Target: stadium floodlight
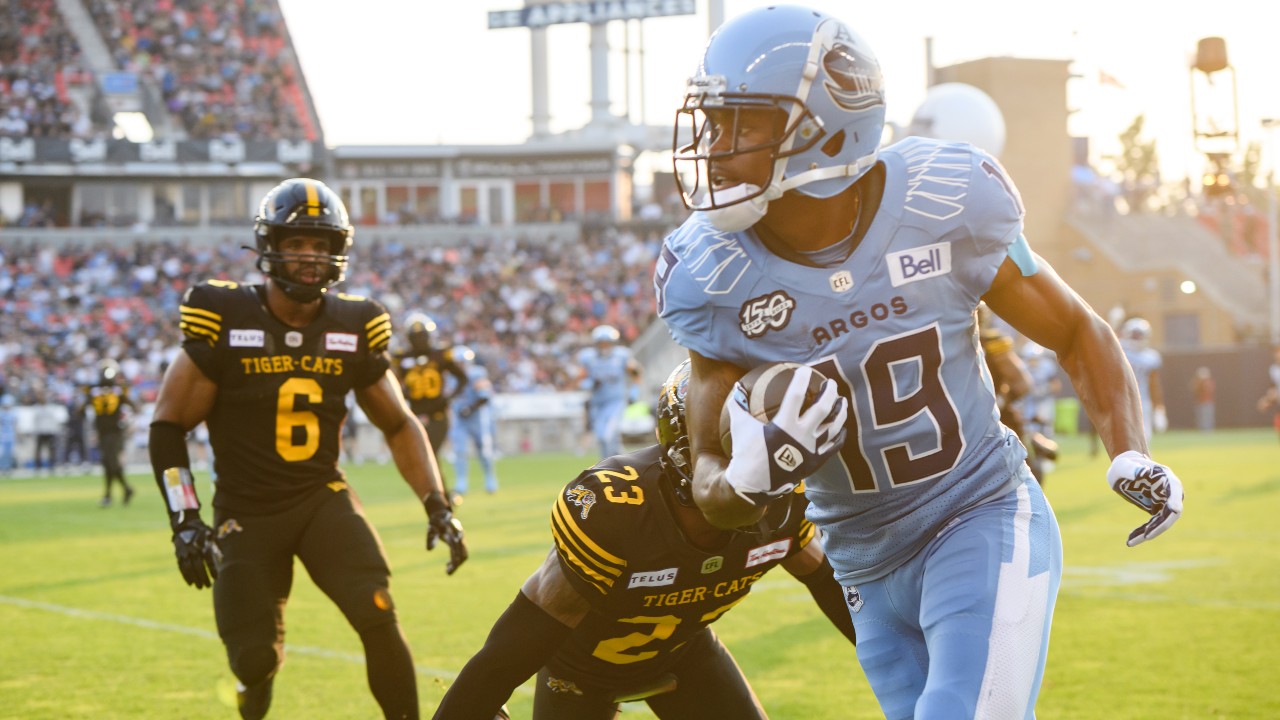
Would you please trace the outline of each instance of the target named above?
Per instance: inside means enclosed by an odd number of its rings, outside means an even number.
[[[122,111],[114,113],[113,118],[114,125],[113,135],[118,138],[123,138],[135,143],[148,143],[154,139],[154,129],[143,112]]]

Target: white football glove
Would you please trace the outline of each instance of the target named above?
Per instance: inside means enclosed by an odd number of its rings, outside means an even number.
[[[1168,423],[1167,414],[1164,406],[1155,406],[1152,412],[1152,430],[1156,433],[1165,433],[1168,429]]]
[[[1113,460],[1107,474],[1107,480],[1112,489],[1130,502],[1152,515],[1151,519],[1130,533],[1127,545],[1132,547],[1158,536],[1170,528],[1181,515],[1184,496],[1182,484],[1175,474],[1168,468],[1155,462],[1144,454],[1131,450],[1120,454]]]
[[[847,400],[839,394],[835,383],[828,378],[821,385],[820,395],[807,410],[801,413],[812,370],[805,367],[796,370],[782,402],[770,422],[764,422],[749,413],[746,390],[739,384],[735,385],[729,405],[733,454],[725,471],[725,478],[739,496],[751,504],[760,506],[789,493],[841,448],[846,436]]]

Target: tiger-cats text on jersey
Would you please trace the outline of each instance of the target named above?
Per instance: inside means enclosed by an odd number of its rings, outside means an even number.
[[[385,350],[392,333],[389,315],[381,305],[369,299],[332,293],[324,296],[321,312],[306,328],[293,328],[276,319],[266,307],[264,286],[210,281],[189,289],[180,308],[183,348],[201,371],[218,385],[218,396],[207,422],[218,481],[214,506],[228,511],[269,513],[286,507],[313,489],[344,478],[338,464],[341,448],[341,430],[347,414],[346,397],[349,391],[366,387],[383,378],[390,364]]]
[[[705,552],[685,540],[670,505],[676,501],[660,467],[661,446],[655,446],[605,460],[587,470],[563,488],[553,508],[551,526],[563,574],[593,607],[549,663],[558,676],[570,677],[585,688],[609,690],[636,686],[661,675],[681,651],[684,643],[746,597],[755,583],[769,570],[801,549],[815,537],[815,528],[804,516],[806,500],[799,491],[769,514],[771,531],[731,533],[721,547]]]

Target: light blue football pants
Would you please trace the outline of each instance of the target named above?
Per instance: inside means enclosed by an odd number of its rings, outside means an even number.
[[[857,657],[887,719],[921,720],[973,718],[1032,719],[1045,665],[1052,615],[1062,575],[1062,545],[1058,523],[1040,488],[1027,471],[1023,482],[1006,496],[964,512],[943,528],[918,554],[884,578],[846,589],[857,634]]]

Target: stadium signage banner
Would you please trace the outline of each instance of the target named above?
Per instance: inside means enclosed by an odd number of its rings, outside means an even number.
[[[108,140],[104,138],[63,140],[39,138],[0,138],[0,163],[26,163],[36,165],[47,163],[96,164],[122,165],[140,163],[272,163],[305,164],[318,162],[326,155],[322,143],[281,141],[254,141],[194,140],[175,142],[134,143],[126,140]]]
[[[488,29],[501,29],[518,27],[541,28],[554,24],[583,23],[599,24],[610,21],[696,14],[696,0],[600,0],[589,2],[553,2],[516,9],[489,12]]]

